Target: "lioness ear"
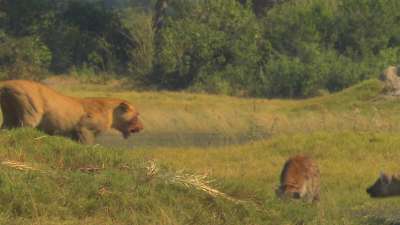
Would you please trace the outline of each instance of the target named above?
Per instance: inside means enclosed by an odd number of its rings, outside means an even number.
[[[125,102],[123,102],[119,104],[118,108],[122,110],[123,111],[128,111],[129,107],[129,105]]]

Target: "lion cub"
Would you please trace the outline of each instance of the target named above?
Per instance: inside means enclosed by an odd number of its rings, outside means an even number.
[[[366,190],[368,194],[372,197],[386,197],[400,195],[400,174],[394,175],[390,175],[385,173],[381,173],[380,177],[377,179],[375,183]]]
[[[317,164],[310,158],[306,156],[300,155],[296,155],[296,156],[289,158],[284,165],[280,178],[280,185],[276,192],[277,196],[283,198],[287,197],[299,199],[300,198],[304,199],[310,202],[319,201],[320,183],[320,173]]]

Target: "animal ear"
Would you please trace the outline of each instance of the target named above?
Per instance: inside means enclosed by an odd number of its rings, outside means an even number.
[[[118,108],[125,112],[126,111],[128,111],[129,107],[129,105],[125,102],[123,102],[119,104]]]
[[[391,180],[389,176],[382,172],[381,171],[380,177],[381,178],[379,178],[381,182],[386,184],[390,183]]]

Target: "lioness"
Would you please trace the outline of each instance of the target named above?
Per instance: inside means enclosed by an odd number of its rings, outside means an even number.
[[[383,173],[381,173],[380,177],[377,179],[375,183],[366,190],[368,194],[372,197],[386,197],[400,195],[400,175],[391,175]]]
[[[310,158],[306,156],[301,155],[297,155],[288,159],[284,165],[280,178],[280,185],[276,192],[277,196],[282,198],[286,197],[299,199],[300,198],[313,202],[319,200],[320,185],[320,173],[317,164]]]
[[[42,84],[36,82],[25,80],[12,80],[0,82],[0,102],[3,118],[2,128],[32,127],[37,128],[51,135],[63,135],[85,144],[92,144],[96,135],[108,129],[115,129],[122,133],[124,138],[128,138],[130,134],[138,132],[144,128],[139,119],[139,114],[133,106],[125,100],[106,98],[81,98],[65,96],[50,88]]]

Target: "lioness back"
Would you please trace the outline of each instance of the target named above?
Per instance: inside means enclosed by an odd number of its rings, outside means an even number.
[[[288,159],[285,163],[280,176],[280,185],[277,191],[277,195],[280,197],[301,198],[311,201],[319,201],[320,183],[320,174],[319,169],[316,163],[310,158],[306,156],[301,155],[297,155]]]
[[[110,129],[114,129],[120,132],[124,138],[128,138],[131,134],[139,132],[143,129],[143,125],[139,119],[139,113],[135,107],[124,99],[102,98],[82,98],[66,96],[38,82],[23,80],[0,81],[0,104],[3,117],[3,121],[2,128],[32,127],[37,128],[49,134],[57,134],[69,137],[82,143],[93,143],[95,137],[100,133]]]
[[[3,125],[7,127],[17,127],[21,126],[36,127],[50,134],[63,134],[71,132],[74,128],[76,124],[85,113],[82,106],[75,98],[63,95],[52,89],[44,85],[37,82],[25,80],[13,80],[1,82],[0,102],[3,113]],[[19,115],[17,120],[14,115]]]

